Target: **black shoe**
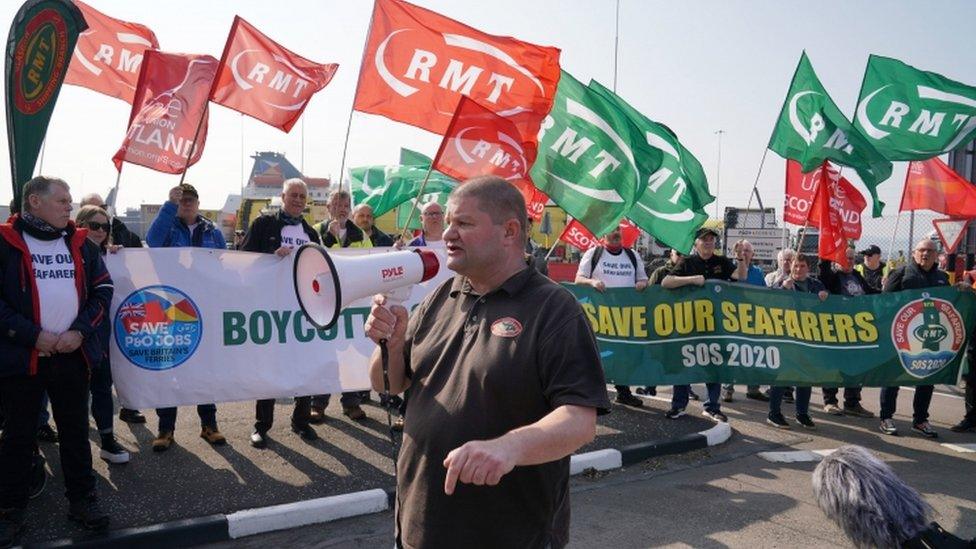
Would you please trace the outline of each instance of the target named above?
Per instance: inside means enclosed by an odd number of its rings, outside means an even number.
[[[950,431],[955,432],[976,432],[976,420],[965,418],[957,424],[950,427]]]
[[[618,394],[615,400],[616,403],[624,405],[638,408],[643,406],[643,401],[638,397],[631,394]]]
[[[53,443],[57,443],[59,440],[58,434],[50,424],[44,424],[39,427],[37,433],[37,439],[43,442]]]
[[[146,417],[137,410],[122,408],[119,413],[119,419],[124,422],[132,424],[142,424],[146,423]]]
[[[5,548],[13,546],[18,540],[19,535],[23,528],[24,511],[20,509],[5,509],[0,511],[0,548]]]
[[[751,391],[746,393],[746,398],[756,400],[763,402],[769,402],[769,397],[765,393],[758,391],[753,392]]]
[[[810,429],[815,429],[816,427],[810,416],[807,414],[798,414],[795,418],[798,423],[805,428]]]
[[[657,395],[657,391],[656,386],[648,386],[644,387],[640,387],[635,390],[638,395],[655,396]]]
[[[777,414],[769,414],[766,421],[769,424],[777,428],[787,430],[791,428],[789,424],[781,413]]]
[[[689,399],[693,401],[700,401],[700,399],[699,395],[689,388]]]
[[[319,439],[317,432],[308,424],[302,425],[298,425],[293,423],[291,426],[293,432],[300,435],[301,439],[308,441],[313,441]]]
[[[731,389],[723,389],[721,398],[723,402],[730,403],[734,401],[734,390],[730,388]]]
[[[791,391],[785,392],[784,393],[782,397],[782,402],[789,403],[794,403],[795,401],[794,394],[792,390]]]
[[[110,521],[109,516],[102,511],[99,506],[97,500],[93,495],[69,504],[69,509],[68,518],[78,523],[85,529],[95,531],[107,529]]]
[[[924,422],[912,425],[911,429],[924,437],[929,438],[938,438],[938,434],[931,426],[928,421],[924,421]]]
[[[267,447],[267,437],[266,433],[256,431],[250,435],[250,442],[253,447],[257,448],[262,449]]]
[[[380,394],[380,406],[384,408],[389,408],[393,410],[399,409],[403,402],[402,398],[396,395],[391,395],[388,400],[384,395]]]
[[[674,408],[665,413],[665,417],[668,419],[677,419],[685,415],[685,409],[681,408]]]
[[[726,415],[720,411],[716,411],[702,410],[702,416],[712,420],[718,423],[727,423],[728,419]]]
[[[128,452],[118,443],[113,434],[103,434],[101,438],[100,458],[114,464],[124,464],[129,462],[130,456]]]
[[[45,467],[46,461],[44,457],[39,454],[32,457],[32,463],[30,475],[29,494],[29,498],[33,499],[39,496],[45,490],[48,475]]]

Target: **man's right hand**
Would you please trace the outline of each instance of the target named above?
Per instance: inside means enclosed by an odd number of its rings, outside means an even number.
[[[604,292],[606,288],[604,281],[596,279],[591,279],[590,285],[599,292]]]
[[[392,347],[402,346],[405,340],[405,336],[408,320],[408,312],[402,305],[393,305],[389,308],[386,307],[387,297],[382,294],[378,294],[373,297],[373,305],[365,324],[366,335],[376,343],[385,340]]]
[[[782,282],[782,288],[792,290],[794,287],[794,282],[792,278],[788,278]]]
[[[53,354],[57,343],[59,339],[59,335],[48,331],[42,331],[39,335],[35,343],[35,348],[44,353]]]
[[[339,221],[334,220],[329,222],[328,227],[328,231],[333,234],[334,237],[338,240],[340,237],[341,225]]]
[[[182,197],[183,192],[181,186],[177,186],[170,189],[169,194],[169,201],[173,203],[178,205]]]

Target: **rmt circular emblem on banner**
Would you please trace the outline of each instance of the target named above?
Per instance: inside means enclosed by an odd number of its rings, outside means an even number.
[[[53,9],[44,9],[34,16],[26,26],[24,34],[18,42],[14,51],[14,102],[18,110],[25,114],[33,114],[44,108],[58,89],[63,74],[68,68],[68,48],[67,25],[61,14]]]
[[[125,298],[119,307],[114,320],[114,328],[117,346],[127,359],[140,368],[157,371],[175,368],[191,357],[197,348],[202,337],[202,322],[199,308],[185,293],[173,287],[162,285],[154,285],[137,290]]]
[[[964,325],[961,315],[951,303],[945,300],[934,298],[925,293],[922,298],[908,303],[898,311],[892,324],[892,340],[903,368],[913,377],[924,379],[941,371],[961,352],[965,338]]]

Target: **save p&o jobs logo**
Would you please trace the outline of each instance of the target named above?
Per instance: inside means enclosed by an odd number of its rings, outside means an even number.
[[[943,369],[961,352],[965,339],[964,325],[961,315],[950,302],[942,299],[932,298],[926,293],[919,299],[908,303],[897,312],[892,327],[891,337],[901,363],[906,372],[912,376],[921,379],[934,375]]]
[[[118,308],[114,321],[116,343],[127,359],[140,368],[157,371],[175,368],[191,357],[197,348],[202,337],[202,322],[199,308],[185,293],[173,287],[162,285],[155,285],[138,289],[125,298]]]

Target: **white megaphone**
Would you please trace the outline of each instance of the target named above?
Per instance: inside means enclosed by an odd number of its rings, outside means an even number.
[[[293,271],[293,277],[296,295],[302,310],[310,322],[318,329],[330,329],[336,322],[342,309],[355,300],[380,293],[391,296],[393,301],[402,302],[409,294],[409,286],[431,279],[439,271],[439,261],[435,253],[429,250],[401,251],[350,257],[332,256],[321,245],[309,243],[297,249]],[[394,292],[401,288],[406,292],[407,296]]]

